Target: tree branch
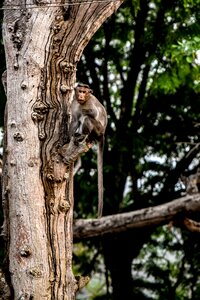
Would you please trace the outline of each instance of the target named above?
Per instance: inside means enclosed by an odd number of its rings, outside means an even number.
[[[176,167],[169,172],[168,173],[164,182],[164,186],[161,192],[162,198],[163,199],[165,200],[165,195],[167,195],[167,193],[171,192],[171,187],[174,187],[180,176],[180,174],[184,172],[191,162],[196,156],[199,152],[200,148],[200,144],[196,144],[193,148],[188,151],[182,159],[178,162],[177,161]]]
[[[139,210],[131,212],[125,213],[102,217],[101,219],[90,219],[84,220],[80,219],[75,221],[74,226],[74,239],[76,240],[85,238],[89,238],[102,235],[109,234],[117,233],[128,230],[126,229],[140,228],[148,226],[156,226],[165,224],[180,217],[181,216],[183,220],[183,225],[188,222],[184,221],[186,216],[190,213],[200,211],[200,195],[199,193],[192,196],[188,195],[167,203],[153,207],[146,208]]]
[[[139,10],[135,20],[135,37],[134,46],[130,53],[129,63],[131,67],[127,73],[127,78],[126,83],[122,90],[121,107],[121,112],[119,124],[122,126],[122,124],[128,124],[130,117],[132,112],[133,98],[138,77],[138,75],[141,69],[141,65],[145,62],[145,53],[146,49],[144,48],[143,41],[144,36],[145,24],[149,9],[147,1],[142,1],[141,4],[140,10]],[[122,133],[124,129],[123,127]]]

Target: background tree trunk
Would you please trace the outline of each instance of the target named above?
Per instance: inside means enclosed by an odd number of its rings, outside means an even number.
[[[72,97],[76,76],[76,65],[86,44],[105,19],[113,13],[123,1],[119,0],[114,2],[103,1],[98,3],[92,2],[79,4],[75,1],[71,1],[62,6],[62,1],[55,1],[52,7],[48,1],[34,1],[28,0],[11,2],[6,0],[4,4],[5,8],[16,8],[14,9],[5,9],[3,30],[7,68],[7,113],[5,127],[3,180],[3,202],[5,219],[3,229],[7,244],[7,249],[9,257],[9,268],[13,299],[74,299],[76,291],[80,285],[75,279],[72,272],[72,232],[73,210],[73,188],[72,163],[67,164],[63,160],[63,152],[66,148],[69,113],[69,105]]]

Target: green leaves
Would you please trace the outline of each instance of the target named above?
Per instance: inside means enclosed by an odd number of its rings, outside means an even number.
[[[200,1],[184,0],[173,1],[155,0],[153,1],[137,1],[136,6],[134,1],[125,1],[115,16],[100,30],[84,53],[84,59],[78,73],[90,74],[90,81],[95,94],[105,103],[109,117],[104,155],[104,214],[112,214],[156,205],[181,196],[184,191],[184,187],[180,180],[181,174],[199,164],[199,153],[193,151],[199,142],[200,90],[200,75],[198,54],[200,49]],[[140,281],[134,281],[136,289],[140,286],[142,291],[148,285],[148,292],[152,299],[187,299],[191,282],[181,277],[180,268],[186,250],[174,240],[175,236],[165,229],[158,229],[151,241],[142,248],[138,263],[138,270],[144,271],[147,276],[155,278],[154,282],[147,282],[143,272]],[[82,187],[82,192],[78,189],[79,201],[78,214],[83,215],[79,210],[83,210],[86,217],[91,215],[95,210],[95,187],[96,179],[95,175],[89,176],[90,170],[94,170],[94,164],[92,158],[88,154],[84,157],[83,174],[77,178],[77,184]],[[184,269],[187,278],[193,278],[191,266],[194,258],[191,254],[191,261],[186,261],[189,267]],[[131,243],[135,243],[134,236],[124,241],[124,247],[129,248]],[[183,281],[174,288],[177,277]],[[140,242],[145,245],[147,238],[140,237]],[[179,231],[180,241],[184,241],[183,232]],[[121,253],[116,249],[116,257],[121,258]],[[123,283],[123,273],[119,279],[119,284]],[[198,282],[194,280],[196,292],[198,290]],[[132,294],[128,299],[138,298]],[[167,256],[173,256],[173,261],[169,260]],[[132,253],[133,258],[138,254]],[[91,201],[88,205],[87,197]],[[145,249],[144,258],[142,253]]]

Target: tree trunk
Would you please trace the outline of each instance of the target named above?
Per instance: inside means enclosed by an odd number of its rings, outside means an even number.
[[[73,95],[73,90],[76,78],[76,66],[84,48],[92,36],[100,26],[120,5],[124,1],[93,1],[83,2],[70,0],[64,5],[62,0],[54,0],[52,6],[48,0],[16,0],[13,5],[11,0],[6,0],[4,4],[5,8],[3,30],[7,69],[7,113],[5,125],[4,154],[3,183],[3,203],[5,220],[3,227],[3,231],[7,244],[7,250],[9,257],[9,268],[12,291],[12,299],[74,299],[76,291],[81,285],[74,277],[72,271],[72,233],[73,211],[73,162],[81,152],[86,151],[83,144],[80,149],[68,148],[67,141],[68,124],[70,116],[69,106]]]

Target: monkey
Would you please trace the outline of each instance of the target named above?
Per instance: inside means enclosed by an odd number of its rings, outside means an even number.
[[[199,193],[200,191],[200,167],[199,167],[195,170],[191,173],[186,176],[182,175],[181,174],[181,179],[184,184],[186,188],[186,193],[190,195],[192,194]],[[193,173],[194,171],[196,172],[194,173]]]
[[[71,122],[69,128],[69,140],[73,135],[75,142],[77,145],[85,140],[89,145],[96,141],[98,145],[97,158],[98,184],[98,218],[101,218],[103,209],[103,159],[104,137],[107,124],[107,114],[105,109],[103,105],[99,101],[92,93],[92,91],[88,85],[79,83],[75,89],[75,95],[72,102],[71,107]]]

